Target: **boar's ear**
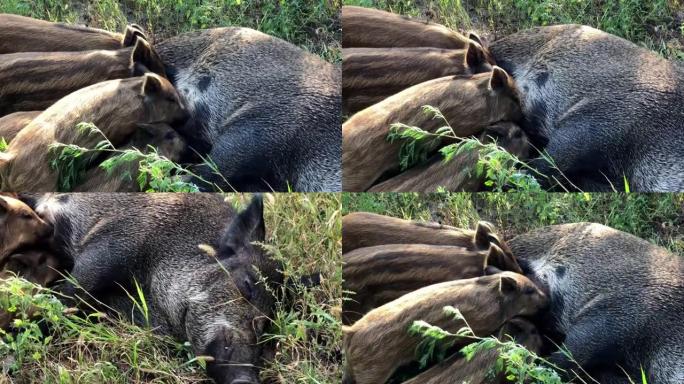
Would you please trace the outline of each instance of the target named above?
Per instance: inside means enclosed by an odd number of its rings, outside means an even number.
[[[131,60],[134,70],[134,76],[142,76],[148,70],[165,77],[165,70],[164,65],[161,59],[150,44],[145,39],[137,39],[132,53]]]
[[[249,231],[249,236],[252,241],[265,241],[265,226],[263,214],[263,196],[260,194],[255,194],[252,199],[248,207],[239,215],[243,217],[243,223]]]
[[[508,276],[501,276],[499,282],[499,292],[503,294],[511,293],[516,291],[518,288],[517,280],[512,277]]]
[[[263,216],[263,199],[261,195],[257,193],[252,199],[248,207],[239,213],[229,224],[221,239],[219,251],[219,257],[228,257],[234,254],[238,246],[254,241],[265,241],[265,228]]]
[[[486,60],[484,51],[481,45],[475,42],[471,41],[466,49],[466,66],[472,68],[477,67],[483,64]]]
[[[490,246],[485,261],[485,266],[495,266],[501,268],[502,266],[500,261],[506,257],[502,249],[494,243],[490,243]]]
[[[489,86],[492,91],[501,91],[507,89],[509,86],[509,76],[505,70],[495,65],[493,68],[491,77],[489,82]]]
[[[126,48],[132,46],[136,43],[136,40],[141,39],[146,40],[147,38],[141,27],[135,25],[128,25],[125,30],[123,39],[122,40],[122,47]]]
[[[468,37],[471,40],[483,47],[485,46],[484,43],[480,37],[474,32],[469,32]]]
[[[493,231],[493,226],[491,223],[484,221],[479,221],[477,225],[475,236],[475,244],[478,248],[483,249],[489,249],[490,245],[493,235],[494,229]]]
[[[149,73],[144,75],[141,95],[151,95],[159,93],[162,91],[163,87],[161,80],[158,76]]]

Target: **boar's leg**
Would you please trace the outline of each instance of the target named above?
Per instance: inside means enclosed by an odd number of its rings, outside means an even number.
[[[68,305],[74,305],[78,304],[77,295],[82,299],[86,300],[91,296],[98,298],[101,292],[102,294],[110,293],[112,289],[118,289],[120,283],[123,287],[127,287],[130,277],[129,266],[121,260],[117,260],[113,255],[120,254],[127,254],[124,252],[117,252],[111,249],[108,244],[102,245],[98,243],[83,251],[77,258],[72,270],[69,273],[77,283],[76,286],[69,281],[65,280],[56,286],[55,290],[65,296],[62,300]],[[83,295],[78,293],[84,291],[89,295]]]

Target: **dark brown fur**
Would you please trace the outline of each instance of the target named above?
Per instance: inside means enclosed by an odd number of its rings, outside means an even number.
[[[0,279],[16,276],[21,277],[33,283],[43,286],[47,286],[53,283],[60,278],[60,263],[58,258],[54,255],[46,251],[37,249],[33,249],[14,254],[9,257],[0,272]]]
[[[478,151],[466,151],[455,156],[450,161],[445,163],[442,154],[434,155],[426,164],[419,165],[376,185],[369,189],[369,192],[435,192],[439,187],[449,191],[480,191],[484,186],[484,175],[477,175],[475,170],[479,157]],[[487,128],[480,138],[483,143],[496,141],[499,146],[523,160],[529,158],[530,144],[526,135],[515,123],[503,122]]]
[[[0,118],[0,138],[4,138],[7,143],[11,142],[17,134],[43,111],[28,111],[26,112],[18,112],[10,114]]]
[[[163,76],[165,75],[163,64],[149,43],[142,39],[136,39],[135,46],[112,51],[106,50],[71,52],[29,52],[0,55],[0,116],[19,111],[45,110],[61,98],[73,92],[90,85],[107,80],[126,78],[145,73],[149,69]]]
[[[465,323],[461,320],[457,321],[444,313],[444,306],[452,306],[458,309],[477,336],[485,336],[493,333],[513,317],[534,315],[546,306],[547,298],[531,281],[522,275],[511,272],[432,285],[410,293],[371,311],[350,327],[343,327],[346,363],[344,383],[369,384],[384,383],[398,367],[414,360],[417,347],[421,339],[418,335],[410,335],[408,330],[414,321],[421,320],[455,334]],[[469,344],[470,339],[462,337],[455,341],[455,348]]]
[[[388,97],[412,86],[430,80],[451,75],[458,75],[469,76],[473,74],[492,71],[493,59],[488,60],[484,49],[478,43],[471,41],[465,49],[451,50],[425,47],[413,48],[343,48],[342,79],[343,108],[346,113],[353,113],[377,103]]]
[[[506,254],[496,244],[491,244],[488,251],[475,251],[462,247],[419,244],[390,244],[356,249],[343,255],[343,266],[344,290],[352,292],[348,300],[343,301],[343,324],[351,324],[369,311],[412,291],[434,284],[454,280],[484,276],[486,266],[492,265],[501,270],[520,269],[516,261]]]
[[[343,254],[358,248],[389,244],[424,244],[458,246],[467,248],[472,251],[487,251],[492,243],[501,248],[509,258],[516,260],[506,242],[496,234],[494,227],[491,223],[480,221],[477,226],[476,230],[463,229],[434,223],[411,221],[377,214],[362,212],[354,212],[346,215],[342,218]],[[523,272],[518,268],[509,267],[506,268],[519,273]]]
[[[432,47],[448,49],[464,49],[468,44],[468,38],[439,24],[423,22],[380,10],[354,6],[343,6],[341,14],[342,27],[343,31],[342,44],[343,48],[356,47]]]
[[[455,354],[436,366],[435,366],[402,384],[499,384],[512,383],[506,379],[505,371],[494,375],[494,369],[500,352],[496,348],[476,353],[472,360],[468,361],[459,353]],[[516,343],[537,354],[541,351],[543,340],[534,324],[523,318],[516,317],[507,322],[499,331],[497,337],[502,341],[508,341],[512,338]]]
[[[128,26],[124,34],[108,32],[104,30],[60,23],[56,23],[10,14],[0,14],[0,54],[22,52],[45,52],[99,50],[114,50],[131,45],[134,41],[134,36],[146,37],[140,28]]]
[[[344,123],[342,128],[343,142],[342,164],[343,168],[343,190],[348,191],[364,191],[371,187],[382,175],[399,169],[399,150],[402,143],[386,141],[392,123],[402,123],[412,126],[417,126],[429,132],[433,132],[444,125],[443,121],[423,112],[423,106],[428,105],[435,107],[442,112],[458,137],[466,137],[480,132],[487,126],[500,121],[515,121],[520,118],[520,111],[518,93],[512,78],[503,70],[495,66],[493,72],[474,75],[470,78],[445,77],[418,84],[357,113]]]
[[[28,205],[14,198],[0,195],[0,267],[4,264],[7,258],[18,249],[38,242],[48,237],[52,231],[52,226],[43,221]]]
[[[176,91],[167,80],[157,75],[148,74],[142,77],[102,82],[79,90],[60,100],[45,111],[19,133],[10,144],[7,152],[0,154],[0,179],[4,191],[40,192],[57,190],[58,175],[50,166],[51,161],[57,153],[49,147],[54,143],[75,144],[91,149],[103,138],[97,133],[82,132],[76,128],[77,124],[84,121],[93,123],[109,140],[115,146],[121,145],[131,138],[140,123],[155,123],[183,124],[187,118],[187,114]]]
[[[157,154],[175,162],[179,162],[183,154],[188,149],[186,143],[180,135],[167,124],[151,124],[149,125],[140,125],[130,141],[124,148],[136,148],[145,153],[151,152],[149,146],[156,148]],[[75,189],[74,192],[140,192],[141,188],[136,178],[139,172],[139,161],[133,161],[112,169],[110,173],[98,166],[88,171],[85,177],[85,182]]]

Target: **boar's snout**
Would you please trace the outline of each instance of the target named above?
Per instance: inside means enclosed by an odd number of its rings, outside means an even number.
[[[249,369],[236,374],[235,378],[229,381],[230,384],[259,384],[258,378],[256,374],[253,370]]]

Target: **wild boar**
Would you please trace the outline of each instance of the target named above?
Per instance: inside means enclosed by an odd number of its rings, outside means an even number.
[[[473,74],[491,71],[494,63],[482,46],[472,40],[465,49],[451,50],[425,47],[415,48],[343,48],[342,74],[342,89],[343,109],[344,113],[354,113],[379,102],[386,98],[412,86],[430,80],[451,75],[468,76]]]
[[[484,276],[486,266],[493,266],[501,270],[521,271],[516,260],[507,255],[495,244],[491,244],[489,250],[485,251],[470,250],[465,247],[418,244],[391,244],[356,249],[343,255],[343,289],[352,293],[343,303],[343,324],[351,324],[369,311],[412,291],[434,284],[454,280]]]
[[[150,44],[142,39],[136,39],[134,46],[113,51],[105,50],[70,52],[29,52],[0,55],[0,116],[20,111],[44,110],[62,98],[80,89],[103,81],[140,76],[149,71],[157,72],[161,77],[165,75],[163,63]]]
[[[185,155],[188,150],[185,140],[172,128],[166,124],[139,124],[137,129],[128,143],[121,148],[126,149],[136,148],[143,153],[150,153],[150,147],[155,148],[157,154],[173,162],[179,162]],[[108,171],[98,166],[87,171],[82,184],[75,188],[73,192],[137,192],[144,191],[145,187],[141,187],[137,180],[140,165],[140,161],[132,161]]]
[[[341,19],[343,32],[342,37],[342,48],[359,47],[431,47],[449,49],[463,49],[468,45],[470,36],[480,44],[479,38],[474,33],[467,37],[439,24],[424,22],[377,9],[354,6],[342,6]]]
[[[340,130],[341,110],[340,92],[341,72],[339,68],[289,43],[248,28],[217,28],[187,33],[165,40],[155,46],[164,61],[169,78],[187,103],[191,118],[180,132],[192,148],[211,159],[218,166],[219,174],[209,167],[200,167],[196,170],[201,177],[227,191],[294,191],[305,192],[322,191],[333,192],[341,190],[341,134]]]
[[[222,239],[235,245],[235,257],[241,257],[242,252],[260,252],[259,247],[249,250],[252,242],[265,240],[257,229],[263,225],[259,220],[263,214],[259,200],[241,212],[235,212],[220,194],[174,194],[74,193],[41,196],[37,201],[37,211],[55,226],[55,251],[63,259],[72,259],[74,266],[70,273],[79,284],[80,289],[66,281],[54,288],[66,296],[93,297],[123,313],[131,313],[132,302],[125,299],[126,291],[134,290],[137,282],[143,291],[148,304],[150,325],[158,332],[189,341],[196,354],[215,358],[206,365],[209,374],[217,383],[238,384],[258,384],[257,369],[253,366],[259,362],[260,346],[256,343],[265,326],[265,319],[255,306],[242,297],[229,272],[221,265],[223,261],[207,255],[202,249],[202,244],[217,249],[221,232],[234,221],[255,223],[254,227],[241,226]],[[84,296],[80,288],[89,293]]]
[[[11,197],[0,195],[0,267],[6,262],[8,257],[20,248],[34,244],[46,239],[52,234],[52,226],[39,217],[28,205],[17,199]]]
[[[494,373],[499,353],[497,349],[478,352],[469,362],[458,352],[437,365],[409,380],[402,384],[502,384],[511,383],[506,377],[505,372]],[[542,337],[534,324],[522,317],[517,317],[507,321],[498,332],[497,338],[502,341],[512,340],[535,353],[540,353],[543,343]]]
[[[539,178],[544,187],[555,187],[558,181],[562,186],[561,190],[578,188],[584,191],[603,191],[619,189],[627,182],[631,191],[644,192],[684,191],[684,109],[680,108],[684,95],[684,67],[632,42],[587,26],[573,25],[556,25],[525,30],[500,39],[492,44],[491,49],[498,63],[514,77],[522,91],[521,104],[525,118],[521,125],[536,147],[545,150],[555,163],[555,167],[545,159],[537,158],[530,164],[550,178]]]
[[[488,125],[502,121],[515,121],[521,116],[517,89],[513,81],[504,70],[494,66],[493,72],[474,75],[470,78],[444,77],[419,84],[407,89],[355,114],[342,125],[343,147],[342,159],[343,175],[343,190],[353,192],[365,191],[375,183],[384,173],[399,171],[399,153],[401,142],[389,142],[387,138],[392,124],[399,123],[419,127],[431,133],[444,125],[442,119],[435,119],[421,110],[427,105],[439,109],[458,137],[465,137],[479,133]]]
[[[18,112],[10,114],[0,118],[0,138],[3,138],[8,143],[12,141],[17,134],[43,111],[28,111],[26,112]]]
[[[485,251],[489,249],[491,243],[501,248],[508,257],[515,259],[507,244],[496,234],[493,224],[483,221],[478,222],[476,230],[463,229],[436,223],[411,221],[382,215],[364,212],[355,212],[345,215],[342,219],[343,247],[343,254],[358,248],[387,244],[425,244],[458,246],[473,250]],[[523,270],[513,270],[519,273]]]
[[[553,336],[557,344],[564,345],[578,364],[600,383],[629,383],[628,374],[634,382],[640,380],[642,367],[649,383],[675,384],[684,381],[684,362],[678,357],[684,355],[684,269],[682,258],[635,236],[595,223],[575,223],[543,227],[517,236],[509,242],[526,274],[549,294],[550,310],[538,321],[544,333]],[[561,368],[579,370],[562,352],[556,351],[548,359]]]
[[[443,312],[444,306],[452,306],[458,309],[477,336],[485,336],[493,333],[513,317],[535,315],[547,305],[547,298],[530,280],[523,276],[512,272],[505,272],[500,274],[435,284],[410,293],[371,311],[351,326],[343,328],[346,363],[343,382],[361,384],[384,383],[398,367],[414,360],[417,347],[421,340],[419,336],[409,334],[409,327],[416,321],[421,320],[455,334],[464,325],[463,320],[455,320]],[[454,347],[467,345],[471,340],[465,337],[459,337],[455,342]]]
[[[166,79],[154,74],[146,74],[145,76],[119,80],[111,80],[95,84],[75,92],[61,99],[37,117],[16,136],[9,146],[7,152],[0,153],[0,174],[1,190],[8,191],[36,192],[57,191],[60,175],[52,169],[50,164],[58,154],[50,146],[56,143],[73,144],[92,149],[101,139],[103,135],[115,146],[126,142],[133,134],[140,123],[167,123],[173,126],[182,125],[187,118],[187,113],[176,91]],[[93,124],[103,133],[83,132],[75,127],[79,122],[88,122]]]

